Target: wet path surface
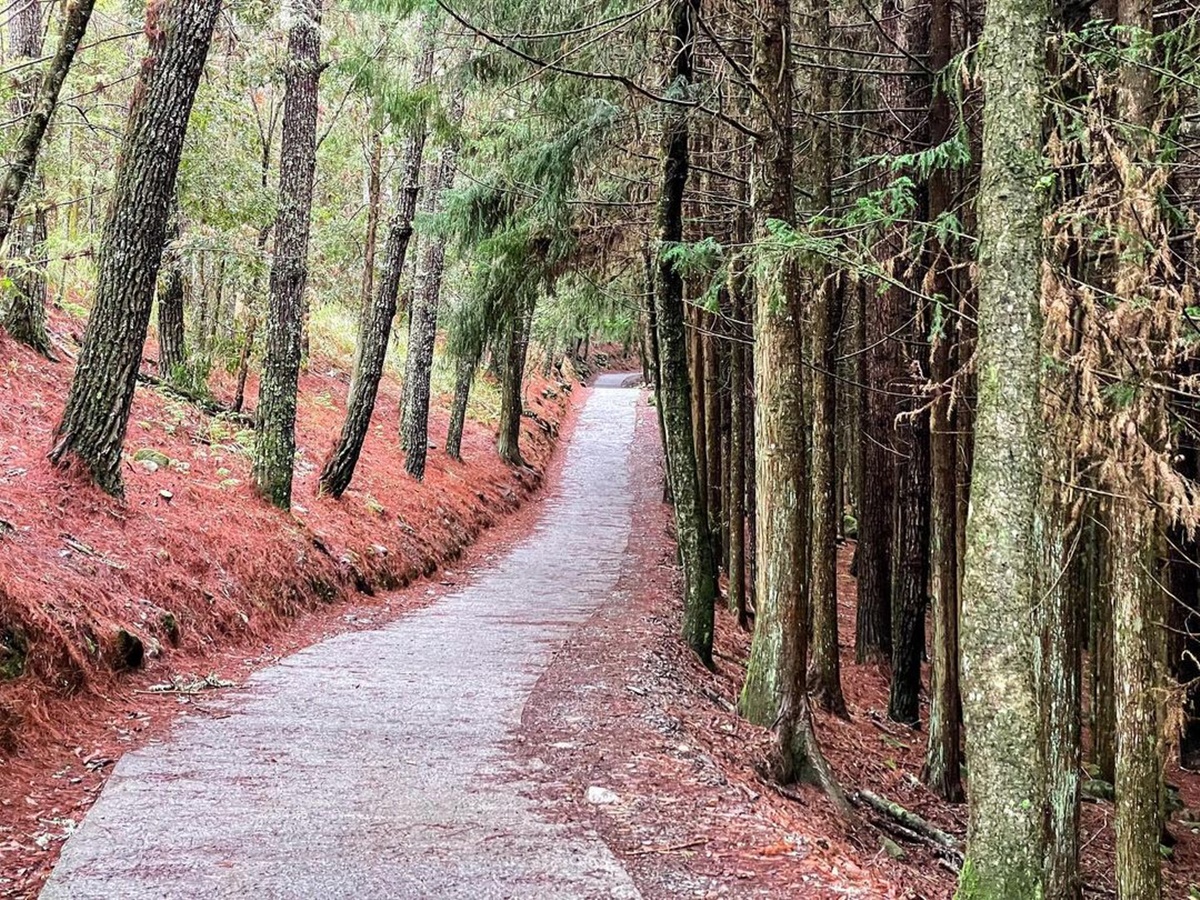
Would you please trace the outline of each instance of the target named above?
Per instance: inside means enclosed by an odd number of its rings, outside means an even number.
[[[607,598],[615,585],[628,541],[632,503],[628,466],[638,391],[596,390],[579,416],[560,481],[533,533],[467,587],[382,629],[341,635],[303,651],[251,677],[244,691],[227,702],[224,719],[185,719],[168,741],[130,754],[121,760],[99,800],[65,848],[42,898],[622,898],[639,897],[629,877],[599,838],[549,824],[537,813],[505,748],[531,690],[562,640]]]

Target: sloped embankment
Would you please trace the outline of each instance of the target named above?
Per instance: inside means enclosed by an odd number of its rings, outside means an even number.
[[[148,387],[138,389],[126,446],[126,502],[118,502],[49,465],[45,458],[69,383],[70,362],[49,363],[0,334],[0,390],[6,408],[0,419],[0,761],[69,732],[70,698],[111,691],[128,668],[202,671],[206,656],[231,646],[261,645],[298,613],[337,603],[356,593],[401,587],[450,559],[536,488],[569,396],[558,383],[536,380],[527,387],[523,448],[532,469],[516,471],[497,460],[490,426],[469,421],[460,464],[433,450],[423,484],[406,476],[396,434],[399,386],[385,380],[354,484],[340,501],[316,496],[317,471],[340,426],[348,377],[330,361],[315,359],[302,377],[297,432],[299,452],[294,510],[288,515],[257,500],[249,485],[251,431],[243,418],[208,415],[189,402]],[[434,410],[430,439],[440,447],[447,427],[445,411]],[[217,386],[218,400],[233,394],[227,384]]]

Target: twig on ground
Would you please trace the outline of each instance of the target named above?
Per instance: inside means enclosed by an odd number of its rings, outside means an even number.
[[[707,839],[702,838],[683,843],[665,847],[645,847],[628,850],[627,853],[632,856],[678,852],[696,848],[707,844]]]

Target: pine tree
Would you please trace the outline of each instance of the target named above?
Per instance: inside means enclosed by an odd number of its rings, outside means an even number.
[[[338,441],[323,467],[319,481],[321,491],[335,497],[341,496],[350,485],[371,420],[397,307],[400,280],[412,234],[420,187],[420,176],[428,130],[427,122],[423,118],[411,129],[404,146],[400,189],[395,210],[389,222],[382,271],[372,303],[363,313],[346,415]],[[434,47],[430,30],[414,65],[413,92],[424,89],[432,75]]]
[[[151,45],[134,94],[116,175],[116,183],[100,246],[96,297],[64,412],[50,456],[59,465],[78,459],[99,486],[111,494],[122,494],[121,453],[152,304],[178,168],[191,109],[221,5],[220,0],[168,0],[152,8],[154,17],[145,29]]]
[[[1037,686],[1036,551],[1034,529],[1040,486],[1041,434],[1039,388],[1041,332],[1042,124],[1046,80],[1045,29],[1049,11],[1044,0],[992,0],[986,11],[981,69],[986,98],[979,205],[981,231],[977,361],[979,389],[970,515],[967,526],[961,638],[964,719],[970,775],[970,831],[958,896],[964,900],[1040,896],[1044,855],[1044,765]]]
[[[253,472],[254,487],[264,499],[281,508],[290,508],[295,450],[295,423],[300,364],[315,165],[318,86],[321,71],[320,54],[321,0],[285,0],[289,29],[285,104],[282,135],[278,217],[275,227],[275,253],[270,280],[264,361],[257,413],[257,436]]]

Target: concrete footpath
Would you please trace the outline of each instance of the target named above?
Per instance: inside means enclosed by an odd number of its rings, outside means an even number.
[[[42,893],[42,898],[485,898],[638,898],[633,882],[600,838],[547,823],[523,793],[523,783],[505,749],[532,688],[562,640],[606,600],[618,579],[633,514],[628,468],[639,391],[599,388],[585,403],[568,448],[562,476],[532,534],[458,592],[378,630],[345,634],[315,645],[255,674],[226,707],[227,718],[185,718],[166,741],[124,756],[88,817],[65,846],[59,863]]]

